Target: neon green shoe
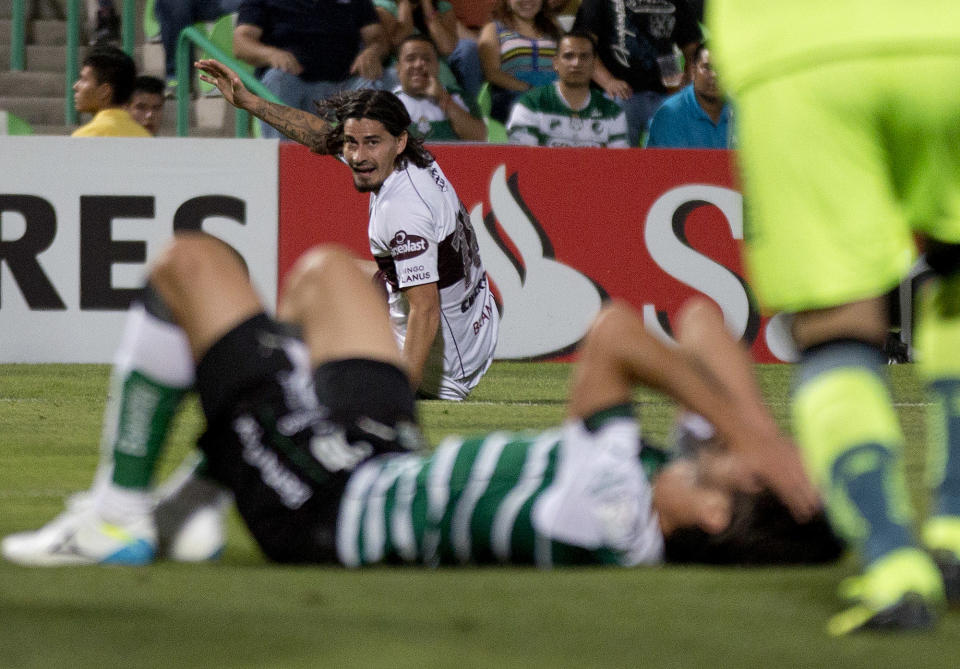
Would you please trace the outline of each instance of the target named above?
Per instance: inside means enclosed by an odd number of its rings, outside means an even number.
[[[888,554],[869,565],[863,574],[843,581],[840,587],[840,596],[857,602],[854,606],[834,616],[828,621],[827,630],[831,636],[840,636],[863,630],[890,631],[917,631],[932,628],[936,618],[935,610],[944,602],[944,588],[939,570],[927,554],[916,548],[902,548]]]
[[[944,583],[946,598],[951,607],[960,607],[960,516],[936,516],[928,519],[922,530],[922,541],[924,546],[928,551],[941,572]]]

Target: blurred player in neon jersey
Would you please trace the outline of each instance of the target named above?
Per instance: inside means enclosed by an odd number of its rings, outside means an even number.
[[[749,214],[748,261],[756,294],[767,309],[795,313],[793,333],[802,354],[792,405],[794,427],[812,477],[820,486],[835,528],[858,548],[864,573],[840,588],[853,605],[831,620],[827,629],[835,635],[859,629],[917,629],[931,626],[944,595],[955,604],[960,598],[960,89],[952,84],[960,71],[960,5],[929,0],[908,4],[886,0],[811,0],[801,3],[772,3],[761,0],[715,0],[707,6],[715,60],[724,82],[738,103],[741,158]],[[904,439],[883,375],[881,346],[889,321],[882,296],[900,282],[916,258],[914,234],[920,235],[928,262],[938,275],[924,298],[917,341],[920,370],[933,401],[928,468],[934,501],[917,538],[901,459]]]

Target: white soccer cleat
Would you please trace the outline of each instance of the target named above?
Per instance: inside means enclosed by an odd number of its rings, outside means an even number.
[[[158,502],[155,512],[161,555],[171,560],[183,562],[199,562],[215,560],[221,556],[226,543],[225,518],[228,504],[231,498],[228,492],[216,483],[199,477],[191,471],[173,475],[170,481],[158,491]]]
[[[91,495],[81,493],[69,499],[65,511],[39,530],[14,534],[4,538],[0,547],[4,559],[25,566],[64,566],[93,564],[139,566],[152,563],[156,549],[156,533],[151,517],[144,516],[120,525],[107,522],[95,511]]]

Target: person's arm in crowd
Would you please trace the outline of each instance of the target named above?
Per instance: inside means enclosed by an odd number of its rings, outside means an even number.
[[[421,0],[421,7],[427,29],[439,52],[442,57],[450,56],[456,46],[457,38],[456,16],[452,9],[441,13],[437,8],[438,0]],[[404,4],[409,4],[408,0],[404,0]]]
[[[695,41],[682,46],[681,51],[684,57],[684,72],[683,79],[680,85],[681,88],[693,81],[693,75],[695,64],[695,54],[699,43]]]
[[[398,21],[398,17],[394,16],[388,9],[376,5],[375,10],[381,25],[387,38],[388,42],[391,47],[391,51],[395,50],[397,43],[397,35],[401,33],[402,29]]]
[[[293,53],[266,44],[261,41],[263,30],[258,26],[250,24],[239,24],[234,31],[233,40],[234,55],[239,59],[256,67],[265,67],[274,68],[295,75],[302,73],[303,68]]]
[[[430,349],[437,334],[440,322],[440,302],[438,285],[434,282],[402,289],[409,305],[409,310],[406,334],[402,353],[413,388],[418,388],[423,379],[423,371],[429,355]]]
[[[431,77],[430,83],[426,91],[426,95],[431,98],[444,113],[449,121],[454,132],[460,139],[467,141],[485,141],[487,134],[486,125],[482,120],[474,116],[453,97],[436,77]]]
[[[537,146],[541,144],[538,126],[538,115],[524,104],[526,96],[521,96],[521,99],[513,104],[506,126],[509,144],[532,146]]]
[[[583,0],[578,8],[573,27],[574,30],[584,30],[591,33],[596,37],[603,33],[603,26],[605,22],[606,0]],[[615,99],[626,100],[633,95],[632,87],[624,80],[616,78],[609,70],[603,62],[599,53],[595,63],[593,81],[609,96]]]
[[[396,50],[404,38],[414,33],[416,29],[414,22],[414,9],[412,3],[408,0],[397,0],[396,4],[397,9],[395,29],[392,35],[393,45]]]
[[[610,96],[615,99],[625,100],[629,98],[633,95],[633,89],[626,81],[616,78],[599,59],[596,59],[593,77],[593,81]]]
[[[364,47],[356,57],[350,68],[350,74],[372,81],[380,79],[383,73],[383,62],[391,51],[388,37],[381,23],[377,22],[363,26],[360,30],[361,39]]]
[[[490,22],[484,25],[478,40],[478,47],[481,64],[485,79],[492,84],[504,89],[516,91],[525,91],[529,89],[530,85],[503,71],[501,67],[500,47],[495,23]]]
[[[201,79],[216,86],[222,93],[226,101],[239,108],[247,111],[276,129],[289,138],[306,146],[316,153],[329,154],[326,140],[330,130],[330,125],[315,114],[281,104],[269,102],[248,90],[235,72],[218,61],[211,59],[198,60],[195,66],[202,71]]]

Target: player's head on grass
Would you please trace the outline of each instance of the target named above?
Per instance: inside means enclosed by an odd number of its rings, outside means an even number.
[[[833,532],[823,512],[803,523],[798,523],[774,494],[764,491],[759,493],[734,492],[731,521],[725,529],[717,533],[710,533],[698,527],[689,526],[677,529],[665,537],[665,558],[667,562],[680,563],[776,565],[825,563],[837,559],[844,549],[844,544]]]
[[[326,139],[328,153],[335,155],[342,155],[352,170],[356,188],[362,192],[376,192],[394,170],[404,168],[409,162],[422,169],[433,163],[433,157],[424,147],[422,141],[407,132],[412,120],[403,104],[393,93],[372,89],[363,89],[344,93],[329,99],[317,102],[317,109],[320,116],[331,123],[331,131]]]

